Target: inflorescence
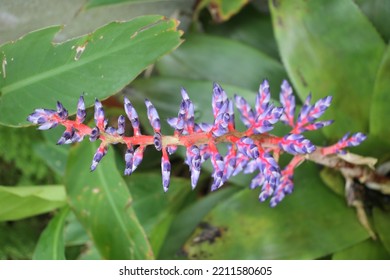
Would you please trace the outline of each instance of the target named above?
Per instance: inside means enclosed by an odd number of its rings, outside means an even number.
[[[251,108],[247,101],[239,95],[234,95],[234,103],[240,114],[240,119],[246,128],[245,132],[236,130],[234,112],[233,100],[229,99],[221,86],[215,83],[213,87],[212,108],[214,119],[212,123],[196,123],[194,119],[194,105],[184,88],[181,89],[182,99],[177,117],[170,118],[166,121],[174,130],[173,135],[162,135],[159,115],[153,104],[146,98],[145,103],[149,121],[154,131],[154,135],[145,135],[141,133],[138,115],[129,99],[124,97],[124,109],[133,129],[133,136],[125,136],[125,117],[121,115],[118,119],[117,128],[109,126],[101,102],[96,99],[94,109],[95,127],[91,128],[83,123],[86,117],[86,111],[83,95],[78,102],[75,120],[68,119],[68,111],[57,101],[57,110],[36,109],[26,120],[38,125],[41,130],[53,128],[60,124],[65,127],[65,131],[56,144],[68,144],[82,141],[86,136],[91,141],[101,140],[100,144],[92,160],[91,171],[95,169],[107,152],[109,144],[126,144],[124,175],[131,175],[142,161],[144,152],[147,146],[152,145],[162,153],[161,166],[163,187],[166,192],[169,186],[171,167],[169,155],[175,152],[178,146],[184,146],[186,150],[185,163],[189,166],[192,188],[195,188],[200,175],[202,163],[209,159],[213,167],[211,191],[218,190],[230,177],[241,173],[258,173],[251,181],[250,188],[262,187],[258,200],[263,201],[271,197],[270,203],[272,207],[276,205],[293,190],[293,170],[316,150],[320,150],[322,156],[346,152],[344,148],[358,145],[367,138],[363,133],[347,134],[334,145],[327,147],[317,147],[301,134],[306,131],[313,131],[329,125],[334,121],[317,121],[331,104],[332,96],[327,96],[311,105],[311,94],[307,97],[296,117],[296,103],[291,86],[284,80],[281,86],[279,107],[271,102],[268,82],[264,79],[256,96],[255,107]],[[279,121],[292,128],[288,134],[280,137],[269,133]],[[282,170],[278,164],[279,155],[286,152],[294,157]],[[228,152],[223,156],[216,147],[218,143],[227,143]]]

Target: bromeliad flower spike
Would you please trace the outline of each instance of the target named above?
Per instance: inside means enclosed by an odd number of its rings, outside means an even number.
[[[168,118],[168,123],[174,130],[173,135],[163,135],[161,131],[160,116],[151,101],[145,100],[149,122],[154,131],[153,135],[142,135],[137,112],[128,98],[124,97],[124,108],[133,128],[133,136],[125,136],[125,117],[121,115],[118,119],[117,128],[109,126],[101,102],[95,100],[94,113],[95,128],[83,124],[86,116],[86,111],[83,97],[79,98],[75,120],[69,119],[67,111],[59,101],[56,110],[38,109],[28,116],[27,121],[37,124],[42,131],[60,125],[65,126],[65,131],[56,144],[66,144],[80,142],[87,136],[91,142],[99,140],[100,144],[92,160],[91,171],[95,170],[107,152],[110,144],[124,144],[127,148],[124,158],[126,164],[124,175],[130,175],[141,163],[146,146],[152,145],[162,153],[161,166],[163,190],[167,191],[169,187],[171,167],[169,155],[175,152],[178,146],[184,146],[186,150],[185,164],[188,165],[191,175],[191,186],[195,188],[200,175],[202,163],[209,159],[213,166],[211,191],[217,190],[231,177],[241,172],[248,173],[256,173],[250,184],[250,188],[261,188],[259,200],[263,201],[270,197],[270,206],[275,206],[288,194],[293,191],[293,170],[306,159],[335,168],[343,169],[345,174],[349,169],[348,176],[354,176],[362,181],[371,179],[354,169],[354,165],[334,155],[345,153],[345,148],[358,145],[367,138],[363,133],[347,134],[337,143],[328,147],[317,147],[301,133],[312,131],[330,125],[333,121],[317,121],[331,104],[331,96],[323,98],[312,104],[310,94],[296,116],[295,98],[291,87],[286,80],[282,83],[280,95],[281,107],[271,103],[269,85],[266,80],[261,84],[257,95],[253,109],[244,98],[238,95],[234,95],[234,103],[247,130],[236,131],[233,100],[228,98],[221,86],[215,83],[213,87],[212,108],[214,119],[211,123],[195,123],[194,118],[194,106],[185,89],[181,90],[182,99],[177,117]],[[280,121],[291,128],[289,133],[281,137],[270,134],[275,124]],[[294,157],[282,170],[278,164],[279,155],[286,152]],[[226,143],[229,151],[223,156],[216,147],[220,143]]]

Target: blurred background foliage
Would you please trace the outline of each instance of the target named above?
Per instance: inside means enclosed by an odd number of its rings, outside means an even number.
[[[390,259],[390,227],[389,196],[357,185],[363,207],[358,211],[347,205],[344,195],[344,179],[338,174],[310,163],[303,164],[296,171],[294,192],[274,209],[257,201],[257,191],[248,190],[251,175],[238,176],[217,192],[209,193],[209,166],[203,170],[197,189],[192,192],[182,150],[172,157],[172,179],[169,193],[163,193],[160,174],[160,153],[148,149],[139,170],[130,177],[123,177],[123,147],[112,148],[94,173],[89,173],[89,165],[97,146],[86,141],[71,147],[55,146],[62,129],[42,132],[26,125],[24,112],[39,107],[53,107],[57,99],[75,107],[80,92],[87,92],[87,103],[91,105],[95,96],[105,99],[106,110],[112,119],[123,113],[121,107],[123,93],[134,103],[146,131],[150,132],[143,103],[145,96],[153,101],[162,119],[176,115],[180,103],[180,87],[184,86],[195,103],[197,121],[210,121],[212,81],[221,83],[230,96],[237,92],[252,102],[260,82],[265,78],[269,79],[273,98],[277,99],[280,84],[284,78],[292,82],[298,99],[303,100],[311,91],[315,100],[328,94],[334,97],[332,108],[323,118],[337,120],[332,126],[310,137],[318,145],[331,144],[348,131],[368,133],[368,140],[352,152],[377,158],[380,166],[389,160],[390,54],[390,2],[385,0],[315,0],[311,1],[263,0],[89,0],[53,1],[49,0],[15,1],[0,0],[0,36],[2,63],[0,85],[0,259],[305,259]],[[104,54],[100,48],[90,50],[104,57],[87,68],[64,60],[83,74],[83,83],[78,75],[61,76],[49,70],[49,78],[38,83],[42,87],[26,86],[13,87],[6,83],[12,76],[12,63],[8,51],[31,56],[29,62],[22,61],[16,76],[23,81],[40,74],[40,65],[34,65],[34,58],[54,66],[43,49],[50,44],[37,36],[41,34],[58,43],[86,34],[111,21],[126,21],[140,16],[156,14],[179,19],[184,41],[179,41],[174,21],[166,21],[170,35],[159,27],[162,20],[143,18],[139,21],[151,22],[149,30],[159,34],[158,39],[149,39],[146,31],[137,46],[128,46],[128,50],[156,50],[156,54],[146,53],[137,57],[128,57],[121,63]],[[118,25],[112,24],[90,35],[52,46],[67,55],[71,46],[87,39],[119,34]],[[109,79],[98,81],[94,67],[115,74]],[[6,43],[36,29],[42,30],[11,45]],[[375,237],[361,223],[362,210]],[[61,31],[41,28],[59,24],[65,25]],[[169,125],[163,124],[163,132],[170,134]],[[39,48],[28,48],[34,39]],[[127,53],[121,49],[115,54],[124,57]],[[129,28],[136,28],[136,24],[129,22]],[[125,41],[119,36],[117,44]],[[20,110],[15,110],[16,104],[20,104]]]

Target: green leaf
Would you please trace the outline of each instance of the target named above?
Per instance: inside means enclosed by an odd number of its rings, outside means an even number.
[[[375,208],[373,210],[373,220],[375,229],[379,236],[379,237],[387,251],[388,252],[390,253],[390,214],[382,211],[382,210]]]
[[[190,194],[191,191],[190,180],[186,179],[171,177],[169,191],[165,194],[161,186],[161,175],[153,173],[136,173],[126,178],[126,182],[133,197],[133,201],[132,205],[145,231],[148,236],[155,255],[157,255],[167,236],[168,231],[173,220]]]
[[[140,4],[144,5],[151,4],[156,6],[156,4],[161,3],[165,5],[165,6],[173,4],[179,5],[180,2],[183,2],[183,0],[88,0],[84,7],[87,9],[94,8],[102,6],[117,4],[125,3],[130,4],[140,5]],[[190,3],[187,4],[192,6],[194,6],[193,5],[192,1],[184,0]]]
[[[156,64],[157,68],[162,75],[167,76],[198,80],[208,80],[213,82],[224,83],[252,90],[257,91],[262,80],[266,78],[270,81],[271,93],[274,98],[278,96],[281,82],[287,77],[282,65],[277,61],[252,47],[233,40],[219,37],[199,34],[189,34],[186,38],[185,43],[178,49],[170,55],[164,57]]]
[[[28,260],[32,258],[33,252],[42,230],[42,221],[41,217],[34,217],[11,223],[5,222],[0,223],[0,260]]]
[[[352,246],[346,249],[336,253],[333,255],[332,259],[339,260],[377,260],[382,259],[386,260],[390,258],[390,254],[386,250],[379,241],[375,241],[371,239],[369,239],[362,242]]]
[[[197,226],[208,213],[210,211],[219,203],[223,202],[234,194],[240,189],[237,188],[224,188],[220,190],[209,194],[195,203],[190,205],[181,211],[174,219],[160,252],[159,259],[175,259],[185,257],[180,254],[180,250],[183,245]]]
[[[349,247],[368,238],[368,234],[359,223],[353,210],[347,207],[344,201],[330,191],[322,182],[318,175],[314,164],[306,163],[297,169],[294,179],[295,189],[293,193],[287,197],[275,208],[271,208],[265,203],[259,203],[257,197],[259,192],[245,189],[222,201],[203,219],[203,227],[199,227],[185,245],[184,250],[189,258],[194,259],[202,258],[207,259],[315,259]]]
[[[65,254],[64,231],[64,227],[67,217],[69,213],[69,207],[64,207],[55,216],[49,223],[41,235],[38,242],[33,255],[33,259],[38,260],[65,260]]]
[[[389,78],[390,72],[390,46],[388,46],[382,61],[376,78],[373,97],[370,113],[370,133],[375,136],[390,144],[390,140],[388,136],[390,133],[390,128],[388,124],[390,120],[389,114],[390,94],[389,96],[390,88],[390,82]]]
[[[324,183],[333,191],[340,196],[345,197],[345,178],[341,175],[339,171],[326,167],[325,168],[321,170],[320,175],[321,178]]]
[[[70,203],[72,209],[91,237],[95,245],[104,259],[149,259],[153,258],[153,253],[150,246],[143,228],[140,224],[132,206],[132,198],[123,179],[119,173],[115,163],[114,152],[110,149],[94,172],[90,172],[88,167],[98,146],[96,143],[90,143],[85,141],[78,146],[73,147],[69,157],[65,179],[65,183]]]
[[[50,108],[54,106],[56,100],[60,100],[71,114],[75,113],[77,100],[81,93],[85,92],[85,97],[87,106],[91,105],[95,98],[104,99],[117,92],[132,80],[143,70],[162,56],[179,45],[181,32],[177,31],[177,21],[158,16],[144,16],[125,22],[117,22],[111,23],[97,30],[91,34],[59,44],[53,45],[51,41],[60,28],[52,27],[30,33],[18,41],[5,44],[0,47],[1,60],[3,65],[0,80],[0,123],[13,126],[19,126],[26,125],[26,118],[35,108]]]
[[[197,5],[195,12],[197,15],[204,7],[208,6],[209,10],[215,21],[219,22],[226,21],[239,12],[242,8],[244,6],[250,1],[248,0],[201,0]]]
[[[55,172],[61,176],[63,176],[65,172],[65,168],[68,155],[68,150],[58,146],[53,143],[51,143],[47,142],[40,142],[33,145],[33,149],[36,155],[38,155],[42,160],[46,162],[47,166],[51,168]]]
[[[378,31],[382,36],[385,42],[388,42],[390,39],[390,26],[388,23],[388,19],[390,15],[390,6],[387,1],[379,0],[353,0],[360,8],[363,12],[370,20]]]
[[[0,186],[0,221],[12,220],[16,220],[48,212],[60,207],[66,204],[65,188],[61,185],[49,185],[47,186],[37,186],[15,187],[6,187]]]
[[[237,15],[228,21],[221,24],[207,24],[205,27],[206,32],[210,34],[229,38],[243,43],[253,47],[279,61],[280,59],[276,42],[274,37],[271,18],[269,14],[261,13],[250,5],[245,8]]]
[[[90,239],[85,229],[73,212],[70,212],[67,218],[66,224],[64,228],[64,233],[65,245],[68,246],[78,246],[86,244]]]
[[[333,95],[333,103],[324,117],[336,120],[335,124],[324,129],[327,136],[333,139],[340,137],[349,131],[354,132],[360,131],[367,132],[369,120],[369,111],[376,74],[385,49],[385,45],[382,39],[372,25],[353,2],[352,0],[346,1],[331,0],[327,1],[318,0],[308,1],[303,0],[291,1],[281,0],[277,1],[269,1],[271,7],[274,29],[281,56],[289,76],[302,99],[312,92],[315,100],[328,95]]]
[[[139,0],[88,0],[86,4],[85,3],[85,8],[88,9],[101,6],[116,4],[127,2],[132,2],[136,3],[141,1]],[[155,0],[143,0],[143,2],[146,2],[153,1]]]

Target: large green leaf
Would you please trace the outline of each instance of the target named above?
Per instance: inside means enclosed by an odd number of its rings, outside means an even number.
[[[15,126],[25,125],[27,115],[37,108],[51,108],[56,100],[60,100],[73,114],[76,110],[75,106],[79,95],[84,91],[87,105],[92,105],[94,98],[104,99],[117,92],[132,80],[144,69],[166,53],[177,47],[180,43],[180,32],[176,30],[177,26],[177,21],[158,16],[143,16],[127,22],[117,22],[109,24],[88,35],[55,45],[51,43],[54,35],[59,31],[60,27],[52,27],[33,32],[15,42],[8,43],[0,47],[1,58],[3,67],[0,79],[0,123]]]
[[[89,9],[87,1],[73,0],[61,1],[63,0],[32,0],[28,2],[28,9],[24,0],[3,1],[1,3],[2,18],[0,32],[0,44],[17,39],[27,33],[50,26],[57,25],[61,25],[65,27],[54,37],[54,42],[60,42],[89,33],[101,26],[113,21],[126,21],[140,16],[149,15],[159,15],[167,17],[176,17],[180,22],[180,28],[186,30],[191,22],[192,13],[195,0],[129,0],[119,5],[111,5]],[[91,2],[99,3],[108,1],[92,0]],[[23,24],[16,24],[19,22],[23,22]],[[110,2],[121,1],[116,0]]]
[[[373,217],[374,225],[379,237],[387,251],[390,255],[390,214],[383,211],[379,209],[374,208],[373,213]]]
[[[51,220],[41,235],[38,242],[33,255],[33,259],[40,260],[64,260],[65,258],[64,228],[67,217],[69,213],[69,208],[70,207],[66,206]]]
[[[53,143],[46,142],[42,141],[33,145],[33,149],[36,154],[54,171],[61,176],[63,176],[65,172],[65,168],[68,154],[68,150]]]
[[[210,11],[211,15],[215,21],[220,22],[225,21],[229,19],[234,15],[238,13],[242,8],[244,6],[250,1],[248,0],[202,0],[198,2],[195,10],[195,14],[197,18],[201,10],[207,6]]]
[[[388,136],[390,135],[390,127],[389,125],[390,119],[389,113],[390,103],[390,48],[389,45],[385,54],[379,69],[375,83],[374,92],[371,108],[370,115],[370,131],[373,135],[390,144],[390,140]]]
[[[376,74],[386,46],[379,34],[368,20],[351,0],[345,1],[331,0],[327,1],[317,0],[308,1],[302,0],[292,1],[280,0],[278,1],[269,1],[271,7],[274,29],[282,60],[293,83],[301,98],[305,98],[311,91],[316,99],[329,95],[333,96],[333,104],[326,115],[330,118],[337,120],[335,124],[325,129],[327,136],[331,138],[337,138],[349,131],[355,132],[359,131],[368,132],[369,112]]]
[[[39,217],[35,217],[26,219],[12,223],[4,222],[0,223],[0,260],[27,260],[32,258],[33,252],[42,230],[42,219]]]
[[[273,33],[271,18],[269,14],[261,13],[251,5],[249,5],[241,11],[238,15],[226,22],[221,24],[207,24],[205,27],[206,32],[216,35],[230,38],[241,42],[253,47],[275,59],[280,60],[276,42]]]
[[[341,260],[368,260],[389,259],[390,255],[379,241],[375,241],[371,239],[369,239],[362,242],[352,246],[351,247],[336,253],[332,257],[332,259]]]
[[[388,21],[390,14],[390,6],[388,1],[378,0],[354,0],[354,1],[371,21],[386,42],[390,41],[390,26]]]
[[[297,169],[294,179],[296,189],[275,208],[271,208],[265,203],[259,203],[257,199],[257,191],[243,190],[219,203],[203,220],[203,226],[199,228],[184,246],[184,250],[188,257],[192,259],[204,258],[209,259],[312,259],[321,257],[353,245],[368,238],[368,234],[359,223],[353,210],[347,207],[343,200],[326,188],[319,177],[314,164],[307,163]]]
[[[85,141],[79,145],[73,148],[70,154],[67,167],[65,183],[71,207],[82,224],[83,224],[103,258],[108,259],[149,259],[153,258],[153,253],[150,246],[143,228],[140,224],[132,206],[132,198],[123,179],[119,173],[115,163],[114,152],[111,147],[107,154],[94,172],[89,172],[89,165],[97,148],[97,144]]]
[[[267,78],[270,83],[272,95],[274,97],[278,96],[281,82],[287,77],[282,65],[274,59],[252,47],[233,40],[215,36],[196,34],[189,34],[186,38],[185,43],[178,49],[170,55],[163,57],[156,65],[161,74],[165,76],[178,77],[197,80],[206,80],[233,85],[252,90],[257,90],[263,79]]]
[[[88,0],[86,4],[85,3],[85,8],[87,9],[91,8],[96,7],[107,5],[117,4],[127,2],[139,2],[139,0]],[[144,2],[148,2],[148,0],[144,0]],[[150,0],[152,1],[154,0]]]
[[[183,245],[197,226],[208,213],[210,211],[219,203],[227,199],[237,192],[240,188],[225,188],[210,194],[194,203],[188,206],[175,216],[165,241],[158,257],[160,259],[173,259],[185,257],[180,250]]]
[[[60,207],[66,204],[65,186],[57,185],[49,185],[47,186],[37,186],[15,187],[4,187],[0,186],[0,221],[11,220],[16,220],[48,212]]]
[[[133,198],[133,206],[139,220],[149,238],[154,253],[157,256],[167,236],[167,234],[173,220],[184,203],[187,199],[191,190],[190,180],[186,179],[172,177],[170,183],[169,191],[165,194],[161,185],[161,175],[153,173],[136,173],[125,179]]]

